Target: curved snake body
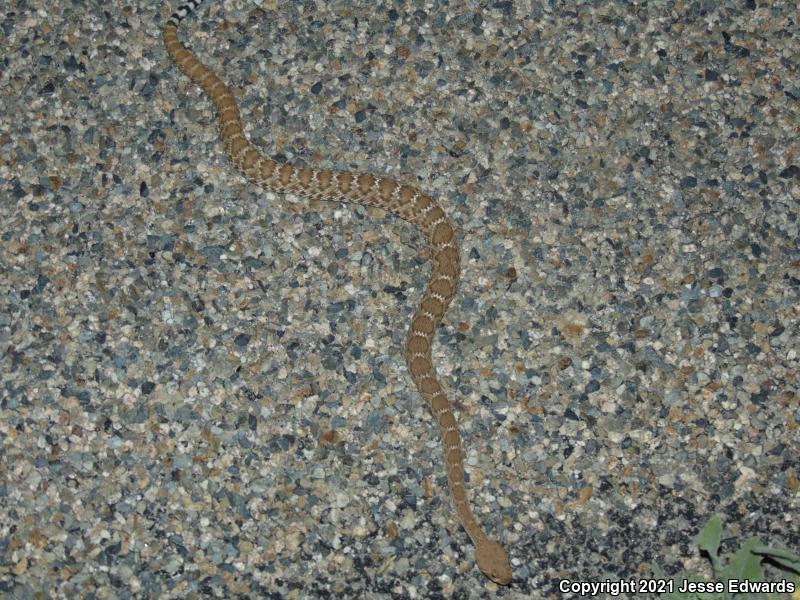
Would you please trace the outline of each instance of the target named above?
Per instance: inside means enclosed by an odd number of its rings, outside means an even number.
[[[237,105],[229,87],[182,45],[177,36],[179,23],[198,6],[201,0],[189,0],[172,14],[164,29],[163,40],[170,57],[191,80],[202,87],[216,106],[221,139],[231,160],[246,178],[268,191],[294,193],[310,199],[351,202],[380,207],[415,225],[425,236],[430,246],[432,258],[431,276],[423,298],[413,317],[406,339],[405,357],[412,379],[429,406],[439,426],[442,439],[449,487],[456,513],[476,548],[476,561],[480,569],[497,584],[508,584],[511,579],[510,563],[502,545],[488,538],[471,511],[465,485],[462,444],[450,403],[439,383],[431,359],[431,346],[434,333],[453,297],[460,272],[460,260],[453,227],[443,211],[434,200],[413,187],[402,185],[392,179],[348,172],[309,168],[300,168],[264,157],[245,137]]]

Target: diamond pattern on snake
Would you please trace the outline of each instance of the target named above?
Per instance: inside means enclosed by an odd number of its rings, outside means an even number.
[[[438,381],[431,357],[434,333],[453,298],[460,273],[460,259],[454,228],[442,209],[433,199],[414,187],[403,185],[392,179],[343,171],[298,167],[264,157],[245,136],[238,107],[230,88],[178,40],[178,28],[182,21],[198,7],[200,0],[190,0],[177,8],[168,20],[163,31],[163,40],[170,57],[183,73],[203,89],[216,107],[220,137],[233,164],[249,180],[267,191],[296,194],[308,199],[357,203],[381,208],[415,225],[424,235],[430,247],[432,260],[431,275],[422,300],[413,317],[406,337],[405,358],[412,380],[429,407],[440,429],[449,489],[455,511],[463,527],[475,545],[475,560],[480,570],[493,581],[502,585],[509,584],[512,578],[510,561],[502,545],[488,537],[471,510],[465,480],[462,443],[450,401]]]

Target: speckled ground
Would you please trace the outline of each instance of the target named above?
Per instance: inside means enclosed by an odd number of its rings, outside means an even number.
[[[511,550],[514,584],[500,591],[474,567],[472,546],[450,511],[435,425],[411,385],[402,358],[403,335],[429,271],[423,240],[412,227],[375,209],[301,201],[261,192],[233,171],[217,139],[211,104],[168,61],[159,34],[173,6],[160,3],[51,3],[35,0],[8,5],[1,16],[0,117],[0,596],[12,598],[557,598],[560,578],[585,581],[646,576],[653,560],[670,570],[705,568],[692,539],[711,514],[720,513],[727,524],[726,553],[750,536],[798,549],[800,476],[798,199],[800,195],[800,27],[793,2],[447,2],[215,3],[181,29],[193,50],[235,88],[251,138],[273,157],[398,177],[437,195],[459,229],[465,266],[458,294],[437,336],[434,359],[455,402],[467,449],[470,485],[481,521]]]

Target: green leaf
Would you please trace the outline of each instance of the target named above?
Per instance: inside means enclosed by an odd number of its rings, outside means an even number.
[[[764,576],[761,564],[762,558],[760,555],[753,553],[752,549],[763,546],[758,538],[751,538],[745,542],[735,554],[730,559],[724,571],[724,577],[730,579],[747,579],[751,581],[764,581]]]
[[[757,538],[751,538],[745,542],[740,548],[730,559],[724,573],[724,579],[748,580],[755,582],[764,582],[765,578],[761,564],[763,559],[761,555],[754,553],[753,549],[761,546],[761,541]],[[750,593],[746,595],[740,593],[734,595],[734,598],[740,598],[750,600],[766,600],[766,595],[759,593]]]
[[[794,580],[800,590],[800,556],[784,548],[771,548],[763,545],[758,538],[750,538],[731,556],[727,564],[723,564],[719,552],[723,531],[721,518],[717,515],[713,515],[696,537],[695,543],[711,559],[715,581],[724,581],[734,579],[741,581],[764,582],[765,578],[762,563],[766,558],[782,569],[789,572],[787,579]],[[686,593],[674,592],[661,596],[666,600],[731,600],[732,596],[735,600],[765,600],[773,598],[773,594],[751,593],[738,593],[733,596],[726,590],[722,594],[710,593]],[[672,577],[677,589],[684,580],[699,582],[704,580],[695,574],[680,573]],[[664,579],[669,578],[658,564],[653,562],[651,566],[654,577]],[[796,591],[792,598],[796,595],[800,598],[800,592]]]
[[[711,559],[715,575],[719,575],[720,564],[718,555],[722,534],[722,524],[719,515],[713,515],[697,536],[695,542],[701,550],[705,551]]]
[[[783,568],[794,572],[800,574],[800,557],[787,549],[779,548],[772,548],[764,546],[759,546],[752,549],[752,552],[766,557],[778,564]]]

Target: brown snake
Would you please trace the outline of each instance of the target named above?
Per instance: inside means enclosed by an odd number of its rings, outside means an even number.
[[[453,227],[443,211],[434,200],[413,187],[402,185],[392,179],[341,171],[297,167],[264,157],[246,138],[235,99],[229,87],[182,45],[177,36],[178,25],[200,4],[201,0],[189,0],[172,14],[164,28],[163,40],[170,57],[191,80],[202,87],[216,106],[221,139],[232,162],[245,177],[267,191],[298,194],[308,199],[351,202],[380,207],[415,225],[429,242],[432,258],[431,276],[422,301],[414,315],[406,338],[405,357],[412,379],[429,406],[439,426],[443,443],[449,488],[457,516],[476,547],[476,563],[483,573],[498,584],[509,584],[512,576],[508,557],[501,544],[488,538],[471,511],[465,484],[462,443],[449,400],[437,380],[431,357],[431,346],[434,333],[453,297],[460,272],[460,260]]]

